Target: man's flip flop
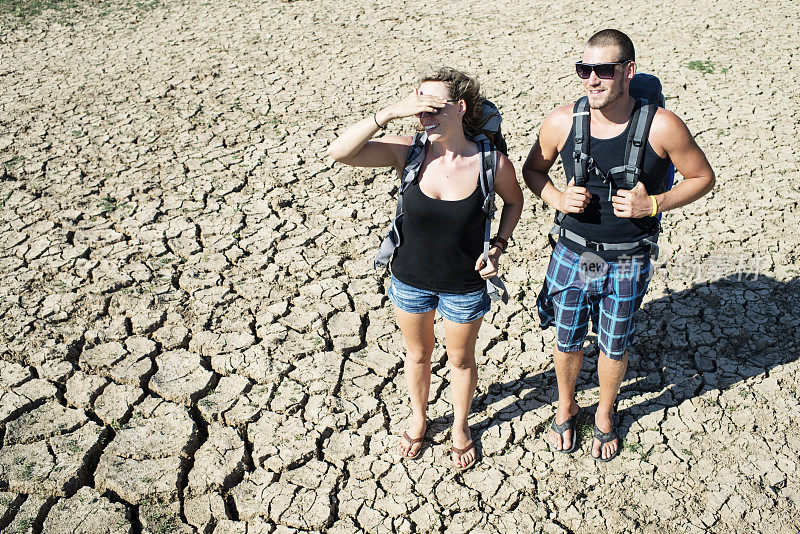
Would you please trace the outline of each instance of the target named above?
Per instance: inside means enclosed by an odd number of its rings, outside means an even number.
[[[461,449],[454,446],[451,447],[451,451],[456,453],[459,455],[459,459],[465,454],[470,451],[474,449],[474,443],[475,442],[471,441],[465,448]],[[472,461],[465,465],[459,467],[454,463],[454,467],[458,470],[463,472],[468,469],[474,465],[477,459],[477,454],[473,457]]]
[[[592,456],[596,461],[603,462],[608,462],[617,456],[621,449],[621,443],[616,432],[616,421],[612,419],[612,428],[610,432],[606,433],[603,432],[594,424],[594,436],[600,443],[601,455],[597,457]],[[618,446],[614,453],[608,458],[602,458],[602,446],[616,439],[618,442]]]
[[[569,418],[564,423],[558,424],[556,423],[555,416],[552,422],[551,429],[559,435],[562,439],[562,447],[564,440],[564,433],[568,430],[572,430],[572,442],[569,449],[554,449],[559,452],[568,454],[573,452],[577,449],[579,440],[577,430],[577,424],[580,413],[580,408],[577,413]]]

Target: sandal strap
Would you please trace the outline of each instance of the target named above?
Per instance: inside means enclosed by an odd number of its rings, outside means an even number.
[[[578,416],[580,415],[580,411],[569,418],[563,423],[557,425],[555,418],[553,419],[551,427],[555,432],[561,435],[567,430],[574,430],[577,422]]]
[[[452,452],[455,452],[461,456],[465,454],[474,448],[474,443],[472,440],[465,448],[461,449],[458,448],[454,446],[451,447]]]
[[[603,444],[610,442],[618,438],[615,426],[612,426],[611,432],[602,432],[595,424],[594,429],[594,437]]]
[[[402,437],[412,445],[418,443],[422,442],[424,439],[424,435],[418,438],[411,438],[408,434],[407,432],[403,432],[403,433]]]

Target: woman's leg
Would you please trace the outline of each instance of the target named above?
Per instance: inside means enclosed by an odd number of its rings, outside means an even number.
[[[422,313],[411,313],[403,311],[395,306],[395,313],[407,350],[405,361],[405,378],[411,402],[412,416],[411,423],[407,431],[408,436],[413,439],[421,438],[425,432],[427,419],[427,409],[431,379],[431,357],[435,346],[434,327],[435,309]],[[401,439],[397,451],[404,456],[415,456],[421,447],[421,443],[410,444],[406,439]]]
[[[468,416],[477,383],[477,370],[474,353],[478,333],[483,319],[482,317],[468,323],[456,323],[444,318],[446,349],[451,368],[451,384],[454,418],[452,433],[453,447],[460,449],[466,448],[471,442],[471,434],[468,423]],[[459,468],[472,463],[475,458],[475,451],[472,449],[461,455],[453,451],[453,461],[455,466]]]

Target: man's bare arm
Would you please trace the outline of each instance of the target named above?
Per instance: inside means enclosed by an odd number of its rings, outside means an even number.
[[[658,212],[663,212],[683,206],[695,201],[711,191],[715,184],[715,175],[705,155],[695,141],[688,128],[683,121],[674,114],[665,110],[660,110],[653,123],[654,130],[651,137],[655,144],[654,148],[661,147],[684,179],[669,191],[655,196],[658,206]]]
[[[557,189],[547,174],[555,162],[562,144],[571,128],[572,120],[572,106],[562,106],[551,113],[545,120],[541,127],[539,135],[530,152],[522,168],[522,175],[527,187],[537,196],[541,198],[549,205],[555,209],[567,213],[582,213],[591,200],[591,196],[585,188],[569,185],[563,192]]]

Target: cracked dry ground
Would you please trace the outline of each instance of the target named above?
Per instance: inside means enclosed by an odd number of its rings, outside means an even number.
[[[797,11],[791,1],[768,1],[752,9],[733,1],[677,2],[656,13],[648,2],[599,4],[527,2],[390,3],[185,1],[164,6],[94,3],[20,19],[3,14],[0,55],[0,529],[10,532],[408,532],[413,531],[470,532],[797,532],[800,429],[798,338],[798,170]],[[446,354],[439,346],[434,355],[429,440],[418,462],[400,462],[392,451],[409,415],[402,372],[403,345],[385,297],[386,280],[373,274],[370,259],[394,209],[396,179],[388,171],[346,168],[324,160],[325,147],[342,127],[407,92],[421,65],[454,64],[479,75],[488,94],[503,110],[512,160],[518,170],[544,116],[558,104],[580,96],[571,65],[593,29],[623,27],[637,44],[641,69],[661,76],[670,108],[685,118],[719,175],[715,193],[664,218],[663,259],[641,311],[618,406],[625,447],[617,460],[599,466],[589,456],[586,436],[576,456],[552,454],[542,438],[554,408],[553,331],[540,331],[534,303],[549,253],[545,235],[553,213],[526,193],[526,209],[503,267],[513,301],[490,312],[478,338],[479,382],[471,422],[482,461],[463,475],[448,467],[450,411]],[[578,387],[580,403],[591,413],[598,399],[592,341]],[[737,279],[738,262],[761,276]]]

